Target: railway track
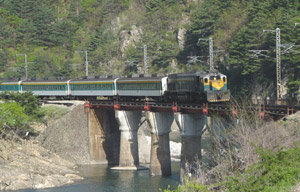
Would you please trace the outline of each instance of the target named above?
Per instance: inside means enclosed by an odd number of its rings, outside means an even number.
[[[175,102],[171,103],[153,102],[154,101],[144,102],[140,101],[136,102],[114,101],[110,100],[92,100],[86,103],[86,108],[101,108],[121,110],[138,110],[143,111],[166,112],[178,112],[189,113],[212,114],[227,114],[231,113],[233,115],[237,115],[241,109],[238,105],[232,105],[232,103],[204,103],[200,104],[190,103],[179,103]],[[278,105],[252,105],[244,107],[248,112],[252,112],[257,111],[261,117],[266,115],[275,116],[283,116],[295,113],[295,112],[300,111],[300,106]]]

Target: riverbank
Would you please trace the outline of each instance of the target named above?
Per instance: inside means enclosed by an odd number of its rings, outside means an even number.
[[[76,165],[75,163],[64,159],[59,156],[53,151],[46,149],[39,144],[37,138],[28,136],[27,139],[22,139],[15,135],[5,139],[0,139],[0,191],[5,190],[32,189],[36,189],[56,187],[72,183],[83,178],[79,176],[77,171],[75,171]],[[72,105],[68,106],[60,105],[46,105],[41,108],[46,112],[47,124],[31,123],[30,127],[34,129],[36,133],[43,132],[47,126],[46,124],[50,125],[57,119],[61,118],[79,104],[78,102],[72,102]]]
[[[77,180],[82,179],[82,177],[78,176],[76,170],[74,172],[75,164],[65,160],[61,158],[55,154],[47,150],[40,146],[33,140],[20,140],[17,142],[14,141],[0,140],[0,190],[15,190],[28,188],[35,189],[54,187],[72,183]]]

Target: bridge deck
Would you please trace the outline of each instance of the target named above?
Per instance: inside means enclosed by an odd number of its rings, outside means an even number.
[[[231,103],[207,103],[203,104],[187,103],[175,103],[177,102],[172,103],[152,102],[126,102],[122,101],[102,100],[93,100],[86,103],[86,108],[104,108],[120,110],[136,110],[143,111],[166,112],[176,112],[189,113],[212,114],[230,114],[236,115],[239,113],[240,107]],[[300,110],[300,106],[276,105],[252,105],[250,106],[246,106],[245,109],[250,112],[251,111],[255,111],[259,112],[260,116],[264,116],[264,115],[268,114],[272,116],[282,116],[291,114],[296,112]]]

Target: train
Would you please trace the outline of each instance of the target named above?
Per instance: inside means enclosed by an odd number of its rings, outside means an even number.
[[[210,72],[206,72],[184,73],[180,73],[164,75],[145,75],[121,77],[112,76],[91,78],[71,79],[47,79],[39,80],[35,79],[25,80],[14,80],[10,81],[6,80],[1,83],[0,88],[0,92],[16,92],[23,93],[29,91],[43,99],[55,97],[57,99],[96,99],[100,97],[117,100],[131,101],[142,100],[150,100],[166,102],[224,102],[230,100],[230,91],[227,87],[227,76],[218,72]]]

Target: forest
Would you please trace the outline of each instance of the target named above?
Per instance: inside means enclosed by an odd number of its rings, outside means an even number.
[[[203,71],[209,69],[208,42],[197,40],[212,37],[214,42],[214,63],[217,69],[229,77],[229,85],[233,95],[248,96],[256,92],[271,97],[276,97],[276,42],[275,33],[271,31],[262,34],[263,30],[274,30],[280,27],[281,37],[281,56],[282,82],[287,91],[286,97],[294,97],[299,94],[300,78],[300,23],[300,2],[296,0],[230,0],[226,1],[220,0],[72,0],[0,0],[0,78],[25,78],[24,57],[26,53],[29,78],[61,77],[72,78],[84,77],[85,50],[87,51],[90,76],[107,75],[125,75],[139,73],[143,73],[143,46],[147,44],[147,57],[148,73],[165,73]],[[252,50],[263,50],[256,54]]]

